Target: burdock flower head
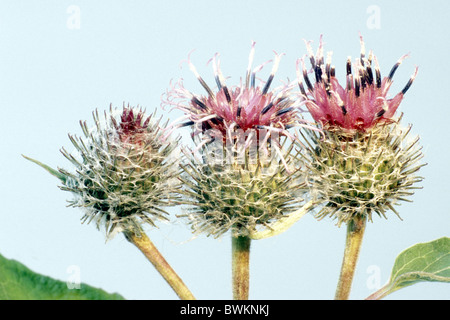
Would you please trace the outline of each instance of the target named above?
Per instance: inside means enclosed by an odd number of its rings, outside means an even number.
[[[192,126],[192,135],[196,144],[195,150],[185,151],[186,161],[183,174],[185,201],[189,208],[186,215],[196,232],[203,231],[209,235],[216,237],[230,230],[236,235],[247,236],[259,227],[264,227],[297,209],[301,200],[304,186],[303,175],[290,154],[294,145],[291,141],[295,139],[287,130],[293,126],[302,125],[297,102],[291,98],[291,85],[287,84],[272,90],[270,88],[281,58],[281,54],[276,54],[271,72],[267,80],[256,84],[256,74],[263,68],[264,64],[258,66],[252,70],[255,43],[252,43],[247,71],[244,79],[237,86],[227,86],[216,55],[212,60],[217,88],[211,89],[199,74],[189,58],[188,65],[206,91],[206,95],[198,95],[188,92],[179,81],[167,94],[166,103],[182,111],[185,115],[173,123],[172,129],[187,126]]]
[[[303,59],[299,60],[303,66],[302,73],[306,88],[301,81],[299,84],[302,95],[305,100],[305,104],[312,116],[324,129],[331,130],[335,129],[343,133],[352,134],[358,132],[365,132],[380,124],[394,122],[393,118],[406,93],[412,84],[417,74],[418,68],[416,67],[415,72],[403,89],[391,99],[387,98],[388,92],[393,82],[395,72],[407,55],[402,56],[395,64],[387,77],[382,78],[377,59],[371,52],[366,58],[364,41],[360,37],[361,51],[360,57],[353,62],[349,56],[346,65],[346,82],[344,86],[340,84],[335,75],[335,69],[331,64],[331,58],[332,52],[328,52],[326,62],[324,58],[322,39],[316,56],[312,52],[311,45],[307,43],[311,65],[315,80],[314,86],[310,80]]]
[[[399,215],[393,206],[401,200],[409,201],[406,197],[413,194],[412,189],[417,189],[414,185],[423,179],[415,175],[421,166],[417,161],[422,158],[421,149],[418,145],[418,138],[412,139],[408,138],[411,126],[405,128],[400,125],[401,116],[396,116],[396,111],[417,74],[417,68],[405,87],[392,98],[388,98],[388,91],[393,82],[393,76],[398,67],[406,56],[401,57],[395,64],[387,77],[382,78],[376,57],[370,52],[366,58],[364,42],[361,36],[361,55],[354,63],[348,58],[346,68],[346,83],[342,87],[336,77],[335,68],[331,66],[331,53],[324,59],[322,39],[316,56],[312,52],[311,46],[307,42],[307,47],[315,81],[314,85],[309,78],[307,70],[302,59],[303,71],[298,70],[301,98],[316,122],[323,130],[324,135],[320,136],[311,130],[306,129],[306,139],[310,145],[308,152],[310,163],[310,174],[308,179],[318,199],[322,200],[324,205],[317,217],[331,216],[338,218],[338,224],[357,218],[372,219],[373,212],[385,217],[387,211],[391,210]]]
[[[296,124],[298,119],[295,102],[289,98],[291,86],[287,84],[271,91],[270,88],[282,55],[276,54],[271,72],[267,81],[256,85],[256,75],[267,62],[258,66],[252,70],[252,63],[254,55],[255,44],[253,41],[244,83],[241,79],[240,85],[230,87],[226,85],[225,79],[220,70],[220,63],[217,58],[217,54],[212,58],[217,90],[211,89],[199,74],[189,57],[188,62],[190,68],[206,91],[207,95],[196,95],[185,89],[180,81],[168,92],[166,103],[184,112],[185,115],[173,123],[173,129],[185,126],[193,126],[193,136],[203,133],[215,131],[224,138],[233,131],[240,130],[247,131],[259,129],[267,129],[273,132],[281,132],[288,135],[287,129]]]
[[[177,178],[178,166],[171,155],[177,144],[177,140],[163,141],[160,120],[155,120],[153,115],[147,117],[142,109],[128,106],[124,106],[122,111],[111,108],[109,115],[106,111],[102,119],[96,110],[93,115],[95,125],[91,130],[86,122],[80,122],[84,137],[69,136],[76,152],[71,153],[63,148],[62,152],[65,157],[72,162],[76,169],[73,173],[63,169],[57,171],[45,168],[63,181],[61,188],[74,194],[74,198],[69,201],[70,206],[82,208],[85,213],[81,221],[88,223],[94,221],[98,228],[103,227],[108,238],[121,231],[128,231],[139,235],[141,231],[141,225],[146,222],[154,227],[156,220],[167,219],[167,212],[162,208],[175,204],[177,196],[176,192],[179,186]]]

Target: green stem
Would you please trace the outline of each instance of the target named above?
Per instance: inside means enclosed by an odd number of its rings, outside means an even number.
[[[164,258],[149,238],[142,231],[138,236],[136,233],[129,231],[125,231],[124,234],[128,241],[136,246],[154,266],[161,275],[172,288],[181,300],[195,300],[195,298],[180,278]]]
[[[380,300],[386,296],[391,292],[390,289],[391,289],[389,285],[389,284],[384,286],[366,298],[364,299],[367,300]]]
[[[364,234],[366,221],[365,217],[358,217],[348,222],[347,226],[346,245],[343,258],[340,275],[336,291],[335,298],[337,300],[348,300],[350,293],[353,279],[355,272]]]
[[[250,230],[250,234],[249,237],[253,240],[258,240],[270,237],[275,236],[284,232],[290,228],[308,212],[313,208],[315,204],[313,201],[310,201],[303,206],[303,207],[292,213],[287,216],[285,216],[270,225],[268,229],[263,230],[259,231],[255,230]]]
[[[233,290],[233,300],[248,300],[249,294],[249,267],[250,249],[251,239],[246,236],[232,236],[232,268]]]

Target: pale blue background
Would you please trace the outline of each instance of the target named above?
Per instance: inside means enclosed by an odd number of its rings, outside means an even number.
[[[0,218],[0,253],[9,258],[17,259],[36,271],[66,281],[70,275],[66,270],[73,264],[80,268],[82,282],[123,294],[126,299],[176,299],[175,295],[144,257],[120,235],[105,245],[104,236],[91,225],[80,225],[80,210],[65,207],[70,194],[58,190],[56,179],[21,157],[22,152],[55,167],[72,168],[58,150],[63,146],[71,148],[67,133],[80,134],[79,120],[91,120],[91,111],[108,109],[110,103],[120,108],[123,102],[141,105],[151,111],[160,106],[160,98],[172,79],[184,78],[186,87],[197,92],[202,89],[186,66],[180,70],[180,64],[194,48],[193,61],[208,83],[213,85],[212,68],[205,63],[217,52],[221,53],[223,73],[236,82],[245,72],[251,40],[257,41],[255,64],[271,59],[274,51],[285,53],[274,82],[295,78],[295,60],[307,52],[302,39],[318,41],[320,34],[324,34],[325,50],[332,50],[338,77],[344,78],[346,57],[359,55],[359,31],[365,37],[367,49],[374,49],[385,76],[400,55],[412,53],[397,72],[391,94],[397,93],[406,84],[416,64],[420,68],[418,77],[399,109],[405,113],[404,123],[414,123],[412,134],[420,134],[428,165],[420,173],[426,177],[412,204],[406,203],[398,208],[404,222],[391,213],[388,220],[377,218],[368,226],[351,298],[362,299],[374,291],[367,286],[373,266],[380,271],[381,284],[387,282],[396,255],[411,245],[449,235],[450,158],[449,51],[450,1],[210,1],[33,1],[1,0],[0,5]],[[251,299],[333,299],[344,246],[345,229],[336,227],[333,220],[317,221],[309,215],[285,233],[273,238],[253,242],[251,257]],[[231,299],[230,240],[227,235],[220,240],[201,237],[191,240],[191,234],[182,223],[164,225],[148,234],[199,299]],[[450,299],[449,284],[422,283],[391,294],[390,299]],[[372,4],[380,8],[380,29],[370,29],[367,24],[370,14],[366,10]],[[80,29],[68,29],[69,5],[80,7]],[[174,119],[181,114],[175,112],[164,117]]]

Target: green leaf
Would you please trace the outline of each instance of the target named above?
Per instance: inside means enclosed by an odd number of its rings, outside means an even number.
[[[22,155],[24,158],[40,166],[48,172],[59,179],[64,183],[65,183],[67,179],[66,175],[63,174],[57,170],[56,170],[52,168],[47,165],[40,162],[39,161],[29,157]]]
[[[17,261],[8,259],[0,255],[0,300],[123,300],[124,298],[118,294],[110,294],[100,289],[81,283],[78,290],[77,288],[69,289],[67,283],[62,281],[57,280],[36,273]]]
[[[395,291],[419,282],[427,281],[432,282],[450,282],[450,238],[444,237],[430,242],[417,244],[405,250],[398,255],[394,264],[389,282],[382,288],[367,298],[369,299],[380,299]]]

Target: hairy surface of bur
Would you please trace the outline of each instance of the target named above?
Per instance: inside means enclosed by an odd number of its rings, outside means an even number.
[[[248,156],[242,164],[235,158],[225,160],[221,163],[210,163],[204,160],[200,162],[191,155],[187,154],[187,162],[183,166],[183,172],[182,179],[185,186],[183,191],[184,197],[183,202],[187,205],[184,217],[188,219],[194,233],[202,233],[217,238],[230,230],[235,236],[240,235],[247,236],[250,230],[270,228],[271,223],[299,209],[303,204],[303,196],[305,192],[304,173],[299,168],[287,173],[286,166],[276,157],[257,161],[253,164],[249,164]],[[283,153],[290,167],[299,167],[289,154],[290,150]]]
[[[391,210],[398,215],[393,205],[398,205],[400,201],[410,201],[407,197],[412,195],[414,189],[419,189],[414,185],[423,179],[415,174],[423,165],[418,162],[423,157],[421,149],[418,145],[418,138],[412,139],[407,138],[411,127],[403,128],[397,123],[379,125],[369,133],[359,133],[353,136],[343,136],[337,131],[325,132],[326,137],[321,137],[315,132],[306,130],[310,148],[307,149],[306,155],[308,159],[310,172],[307,180],[313,191],[313,196],[322,202],[323,206],[316,216],[320,219],[327,216],[338,219],[338,226],[343,222],[347,222],[357,216],[362,216],[371,221],[373,212],[386,218],[386,212]]]
[[[119,135],[111,120],[107,116],[105,124],[100,123],[98,114],[93,114],[96,125],[92,131],[88,130],[86,123],[82,123],[84,138],[71,136],[70,138],[76,150],[75,154],[70,154],[63,148],[62,153],[76,166],[75,174],[61,169],[60,171],[68,177],[67,182],[60,188],[74,193],[75,197],[69,201],[70,206],[83,208],[85,213],[81,221],[89,223],[95,221],[97,228],[104,227],[108,238],[121,231],[127,230],[139,233],[141,224],[146,223],[154,226],[157,219],[167,219],[167,213],[161,208],[176,204],[178,184],[177,175],[179,174],[178,165],[172,155],[176,141],[163,145],[160,140],[161,132],[158,122],[151,121],[147,128],[139,132],[139,144],[124,142]]]

